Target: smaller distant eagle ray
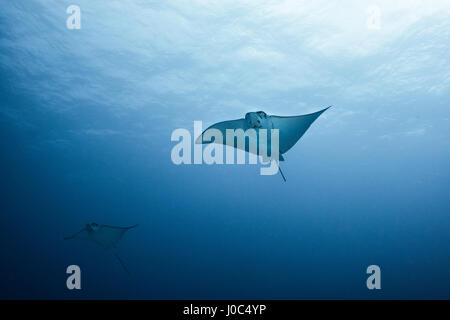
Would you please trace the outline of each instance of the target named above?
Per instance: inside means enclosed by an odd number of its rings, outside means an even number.
[[[76,233],[71,236],[65,237],[64,240],[75,239],[73,238],[85,239],[93,242],[101,246],[106,249],[113,247],[115,250],[117,244],[124,234],[129,230],[138,226],[139,225],[135,225],[128,227],[120,227],[104,225],[100,225],[96,223],[91,223],[86,225],[83,229]],[[114,255],[117,259],[125,271],[129,274],[131,274],[123,261],[115,251]]]
[[[214,124],[207,128],[196,140],[195,144],[204,144],[215,143],[217,141],[205,141],[204,136],[207,131],[213,129],[219,130],[222,134],[223,139],[217,143],[228,144],[234,148],[238,148],[247,152],[253,152],[250,148],[250,142],[240,146],[236,143],[236,139],[233,141],[227,142],[225,138],[227,129],[234,130],[242,129],[244,132],[248,129],[255,129],[257,141],[253,141],[257,147],[257,156],[259,151],[260,129],[267,129],[267,150],[269,155],[271,147],[270,138],[270,129],[279,129],[279,158],[277,161],[279,172],[286,183],[286,179],[279,165],[278,161],[285,161],[283,154],[290,150],[304,134],[319,116],[331,107],[331,106],[314,113],[297,116],[283,116],[267,115],[264,111],[248,112],[244,118],[220,122]],[[253,138],[250,135],[249,140]]]

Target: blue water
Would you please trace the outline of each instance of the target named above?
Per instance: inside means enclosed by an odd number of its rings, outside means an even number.
[[[367,28],[369,2],[313,1],[224,1],[208,3],[201,1],[19,1],[2,1],[0,13],[0,197],[0,298],[38,298],[239,299],[386,298],[450,298],[450,4],[446,2],[377,1],[380,11],[379,28]],[[261,110],[278,115],[298,115],[320,110],[333,104],[284,157],[285,184],[280,176],[260,176],[259,165],[174,165],[171,160],[171,132],[178,127],[193,130],[193,120],[202,120],[205,127],[219,121],[240,118],[250,111]],[[117,249],[132,274],[126,274],[111,252],[86,241],[62,240],[91,222],[119,226],[140,225],[126,234]],[[82,269],[82,290],[67,290],[65,268],[74,263]],[[381,290],[366,289],[366,268],[373,263],[381,268]],[[66,8],[72,3],[81,7],[81,30],[66,28]]]

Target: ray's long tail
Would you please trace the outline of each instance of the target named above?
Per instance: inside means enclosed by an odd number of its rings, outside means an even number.
[[[131,274],[123,261],[120,257],[115,251],[114,254],[117,259],[123,268],[127,273],[128,275],[132,275]]]
[[[286,181],[286,179],[282,171],[280,166],[279,165],[278,163],[278,168],[281,175],[284,181],[285,183]]]

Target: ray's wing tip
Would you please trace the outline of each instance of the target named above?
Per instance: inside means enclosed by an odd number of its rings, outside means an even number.
[[[319,116],[332,107],[332,105],[329,106],[323,109],[313,113],[313,115],[317,115],[317,117]]]

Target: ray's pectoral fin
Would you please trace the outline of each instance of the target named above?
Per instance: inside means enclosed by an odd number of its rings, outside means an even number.
[[[309,128],[316,119],[324,112],[331,107],[329,107],[314,113],[298,116],[292,116],[288,117],[280,116],[271,116],[271,120],[274,128],[278,128],[280,131],[280,154],[285,153],[293,147]]]
[[[64,240],[68,240],[73,239],[78,237],[82,238],[87,236],[87,230],[84,228],[82,229],[76,233],[70,236],[68,236],[64,237]]]
[[[226,136],[226,130],[237,130],[241,129],[245,131],[249,128],[245,119],[238,119],[236,120],[232,120],[220,122],[214,124],[209,127],[205,130],[203,132],[200,136],[196,138],[195,143],[198,144],[208,144],[213,142],[218,143],[225,144]],[[214,131],[211,130],[218,130],[222,135],[222,141],[211,141],[208,136]]]

